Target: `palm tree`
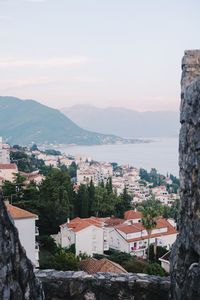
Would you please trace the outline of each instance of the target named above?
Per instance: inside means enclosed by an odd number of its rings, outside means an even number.
[[[141,212],[143,217],[142,218],[142,223],[144,227],[147,231],[148,235],[148,242],[147,257],[148,263],[149,261],[149,250],[151,234],[152,230],[156,227],[157,223],[156,222],[156,218],[158,217],[159,213],[159,211],[155,209],[156,208],[151,206],[141,207]]]

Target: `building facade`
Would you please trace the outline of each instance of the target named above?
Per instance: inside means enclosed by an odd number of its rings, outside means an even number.
[[[19,234],[19,238],[21,243],[25,250],[28,258],[30,259],[33,264],[34,267],[39,267],[39,247],[36,241],[36,236],[40,234],[39,233],[38,229],[36,226],[36,220],[38,220],[38,216],[32,213],[25,210],[21,209],[6,202],[5,205],[6,205],[7,211],[10,217],[17,229]]]

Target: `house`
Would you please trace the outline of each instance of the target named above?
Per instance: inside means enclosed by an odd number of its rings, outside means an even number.
[[[0,177],[2,177],[4,181],[6,180],[8,181],[13,182],[15,178],[15,174],[18,173],[18,169],[16,164],[14,163],[10,163],[6,164],[0,164]]]
[[[147,231],[144,227],[141,222],[137,223],[124,223],[116,226],[109,230],[109,247],[116,250],[138,256],[139,257],[145,257],[146,250],[148,245],[148,238],[150,238],[150,244],[154,244],[165,247],[169,250],[176,239],[177,233],[175,228],[164,218],[159,218],[156,220],[157,224],[156,227],[152,231],[150,237]]]
[[[90,258],[88,259],[87,259],[80,261],[79,266],[79,268],[83,271],[87,272],[89,274],[98,273],[96,272],[101,272],[105,273],[108,272],[120,274],[121,273],[127,273],[127,271],[120,265],[110,260],[104,258],[99,260],[98,260],[94,258]]]
[[[136,210],[136,209],[134,210],[130,210],[125,212],[124,215],[125,223],[130,224],[138,223],[141,222],[142,218],[142,213]]]
[[[60,225],[60,232],[56,235],[52,236],[55,240],[61,247],[65,247],[69,248],[71,245],[75,244],[76,251],[76,255],[83,253],[85,253],[90,256],[93,256],[94,253],[99,254],[103,254],[105,250],[109,250],[108,239],[108,233],[104,225],[104,219],[92,217],[83,219],[78,217],[70,221],[69,220],[64,224]]]
[[[39,233],[37,228],[35,224],[38,219],[38,216],[28,211],[22,209],[10,204],[7,202],[5,202],[6,207],[9,215],[14,223],[14,224],[18,230],[19,236],[20,241],[26,252],[27,256],[32,262],[35,267],[39,267],[39,249],[38,245],[36,241],[36,236],[40,234]]]

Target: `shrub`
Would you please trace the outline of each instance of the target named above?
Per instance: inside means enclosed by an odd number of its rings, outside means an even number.
[[[39,242],[41,247],[45,249],[52,254],[55,254],[58,250],[58,248],[54,239],[50,236],[44,235],[46,236],[40,236],[38,239]]]
[[[144,271],[146,271],[144,272],[150,275],[153,275],[166,276],[166,272],[165,271],[161,266],[160,264],[156,263],[152,263],[150,264],[146,267]]]
[[[48,268],[52,268],[58,270],[62,270],[64,271],[71,270],[75,271],[78,270],[78,261],[74,254],[72,253],[67,253],[64,251],[60,251],[60,252],[56,254],[53,258],[50,259],[48,266]]]
[[[145,270],[148,265],[148,263],[146,261],[137,259],[138,258],[132,258],[132,259],[123,263],[122,262],[122,266],[126,269],[127,272],[136,273],[145,273]]]

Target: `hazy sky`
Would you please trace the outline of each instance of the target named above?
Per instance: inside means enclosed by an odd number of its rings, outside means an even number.
[[[200,0],[194,0],[45,0],[0,0],[0,95],[9,95],[35,99],[50,106],[59,108],[76,104],[91,104],[99,106],[122,106],[140,110],[177,110],[179,106],[181,59],[185,49],[200,48],[200,16]]]

